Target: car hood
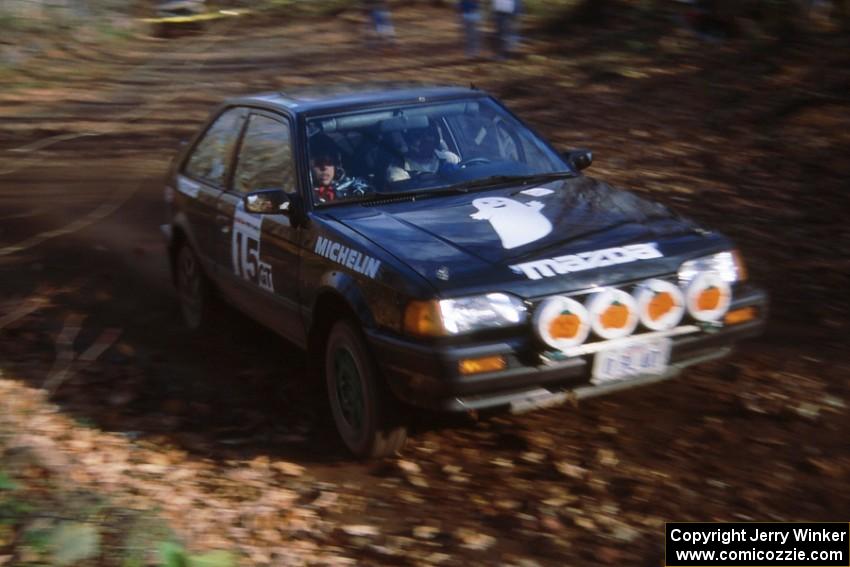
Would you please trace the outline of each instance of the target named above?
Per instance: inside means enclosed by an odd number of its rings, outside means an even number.
[[[527,263],[648,242],[660,250],[641,260],[655,260],[652,269],[656,272],[674,270],[679,261],[671,262],[670,258],[705,246],[706,233],[687,220],[673,214],[667,208],[588,177],[583,176],[538,186],[512,187],[447,196],[438,196],[409,201],[340,208],[333,213],[335,219],[361,234],[412,268],[440,290],[484,288],[491,289],[495,283],[502,289],[518,292],[512,282],[526,282],[519,294],[527,296],[546,290],[529,290],[527,284],[550,278],[523,268]],[[569,283],[561,283],[557,288],[578,287],[587,283],[574,274]],[[580,270],[596,276],[604,264]],[[683,241],[691,241],[690,245],[681,246]]]

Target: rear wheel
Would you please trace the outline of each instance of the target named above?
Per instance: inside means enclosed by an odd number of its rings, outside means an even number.
[[[398,413],[398,403],[387,389],[378,373],[362,335],[355,325],[345,319],[333,324],[326,344],[324,369],[331,410],[338,431],[344,443],[355,456],[366,458],[382,457],[396,454],[403,448],[407,435],[406,427],[401,423]]]
[[[204,272],[197,256],[188,243],[183,242],[178,250],[175,263],[176,278],[176,285],[183,319],[188,328],[192,330],[197,330],[209,323],[212,319],[213,309],[213,293],[212,286]]]

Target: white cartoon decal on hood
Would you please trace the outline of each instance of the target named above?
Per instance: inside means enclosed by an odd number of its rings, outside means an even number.
[[[545,205],[535,200],[525,204],[512,199],[499,197],[487,197],[473,200],[472,205],[478,209],[477,213],[472,214],[471,218],[478,220],[487,220],[499,236],[505,249],[510,249],[525,245],[540,239],[549,234],[553,228],[551,222],[540,212]]]

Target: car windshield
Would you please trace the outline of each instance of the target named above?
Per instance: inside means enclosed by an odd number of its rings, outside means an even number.
[[[399,193],[420,192],[466,187],[560,173],[570,173],[570,167],[538,137],[493,101],[486,98],[473,99],[321,116],[307,120],[308,154],[315,203],[327,203],[373,196],[378,198]]]

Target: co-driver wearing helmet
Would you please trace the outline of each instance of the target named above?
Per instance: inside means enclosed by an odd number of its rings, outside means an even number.
[[[347,176],[340,163],[337,147],[332,140],[323,134],[316,134],[310,144],[310,166],[314,193],[318,201],[322,203],[349,198],[363,196],[372,191],[370,185],[365,181],[359,178]]]

